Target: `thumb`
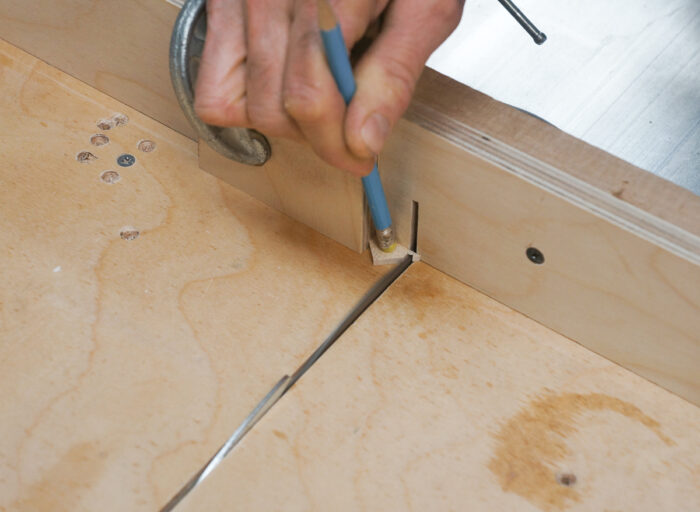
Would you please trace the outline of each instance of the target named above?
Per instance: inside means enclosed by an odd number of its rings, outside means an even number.
[[[349,106],[345,122],[345,132],[348,146],[357,157],[368,158],[379,153],[395,124],[409,105],[415,86],[429,56],[455,28],[459,22],[463,4],[460,0],[396,0],[389,4],[381,33],[360,61],[355,71],[357,90]]]

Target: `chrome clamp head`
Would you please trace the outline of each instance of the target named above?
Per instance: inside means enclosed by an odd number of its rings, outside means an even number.
[[[265,136],[254,130],[236,127],[219,127],[206,124],[199,119],[194,110],[194,101],[193,86],[195,82],[206,35],[206,0],[187,0],[182,8],[174,26],[170,46],[170,71],[172,84],[178,101],[188,120],[201,138],[218,153],[230,159],[249,165],[262,165],[270,158],[271,148]]]

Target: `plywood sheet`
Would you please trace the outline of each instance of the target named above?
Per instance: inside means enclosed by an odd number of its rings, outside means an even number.
[[[626,188],[611,192],[597,188],[554,165],[474,129],[454,118],[433,110],[418,112],[414,103],[415,124],[402,119],[399,131],[390,138],[382,157],[385,186],[400,239],[407,240],[415,201],[419,204],[418,251],[424,261],[610,359],[700,405],[700,238],[695,232],[700,224],[700,198],[667,182],[682,194],[664,196],[664,187],[659,188],[659,204],[668,206],[665,211],[679,216],[685,210],[688,231],[645,212],[625,200]],[[570,157],[573,162],[584,162],[599,151],[572,140],[560,146],[560,160]],[[533,264],[525,254],[533,246],[544,255],[544,264]],[[639,177],[663,181],[638,169]],[[653,192],[648,179],[636,184]],[[613,157],[604,156],[587,162],[608,161]],[[516,139],[520,128],[513,128],[510,135]],[[422,125],[432,125],[435,129],[425,130]]]
[[[420,262],[411,266],[253,430],[212,475],[182,503],[183,512],[207,510],[445,510],[592,511],[611,510],[696,510],[700,501],[696,472],[700,462],[700,409],[608,361]]]
[[[379,275],[367,256],[354,253],[197,169],[196,143],[1,41],[0,44],[0,243],[0,362],[0,510],[89,510],[152,511],[163,505],[227,438],[273,383],[296,366],[319,344]],[[102,132],[110,143],[97,147],[89,142],[99,120],[117,112],[127,115],[128,124]],[[136,156],[132,167],[119,167],[115,159],[124,152]],[[143,138],[156,142],[155,150],[146,154],[136,147]],[[88,150],[97,158],[79,162],[75,155]]]
[[[4,0],[0,6],[0,37],[147,115],[192,138],[195,134],[178,105],[170,83],[168,63],[169,40],[179,7],[164,0],[121,0],[117,2],[106,2],[98,0],[68,0],[57,2],[47,2],[40,0]]]

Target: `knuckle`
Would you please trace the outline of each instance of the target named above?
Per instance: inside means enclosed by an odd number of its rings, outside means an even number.
[[[390,78],[388,85],[388,91],[391,95],[393,102],[401,108],[404,109],[408,106],[411,100],[417,79],[417,75],[403,59],[388,56],[384,64],[384,69]]]
[[[426,21],[432,25],[440,32],[446,30],[450,32],[456,28],[460,21],[464,3],[462,0],[432,0],[426,7]]]
[[[281,109],[270,105],[265,102],[249,102],[247,108],[247,116],[252,127],[261,131],[271,136],[282,136],[286,134],[288,130],[288,121],[285,114]]]
[[[286,87],[284,93],[284,105],[287,112],[291,117],[303,122],[311,122],[316,121],[322,118],[324,113],[325,107],[324,102],[319,89],[312,84],[293,83]]]
[[[248,78],[247,76],[248,83],[256,87],[254,90],[260,90],[265,91],[271,88],[275,84],[280,82],[280,63],[274,58],[264,55],[256,55],[255,58],[247,58],[246,63]]]
[[[217,126],[237,126],[245,123],[244,116],[240,115],[239,101],[232,102],[221,96],[200,96],[195,98],[194,105],[195,112],[200,119],[205,123]]]
[[[283,102],[288,115],[300,121],[312,122],[319,119],[323,116],[326,100],[323,89],[318,81],[314,79],[315,74],[311,59],[305,58],[299,58],[289,61],[283,84]],[[319,44],[319,36],[316,31],[308,30],[299,36],[295,44],[297,55],[307,56],[312,54],[314,47]]]
[[[254,127],[273,135],[284,133],[287,122],[286,115],[282,107],[280,99],[281,79],[279,68],[274,59],[262,55],[257,58],[247,60],[248,73],[247,82],[247,115],[250,122]]]
[[[311,122],[316,121],[322,118],[327,106],[326,96],[319,83],[310,78],[308,73],[298,70],[301,72],[291,71],[286,78],[283,90],[283,101],[285,109],[290,116],[300,121]]]
[[[435,0],[430,7],[431,15],[437,19],[449,22],[454,22],[455,26],[459,21],[461,15],[464,2],[461,0]]]

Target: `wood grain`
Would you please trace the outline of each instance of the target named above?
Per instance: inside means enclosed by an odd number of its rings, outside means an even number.
[[[263,167],[254,167],[234,162],[218,154],[203,141],[199,142],[199,164],[202,169],[308,226],[358,252],[363,252],[367,247],[368,234],[364,191],[360,179],[325,163],[307,147],[297,142],[274,138],[269,140],[273,149],[271,159]]]
[[[120,3],[117,14],[112,7],[97,0],[61,0],[48,7],[39,0],[11,0],[0,5],[0,36],[42,59],[180,132],[193,137],[194,133],[184,120],[171,89],[167,67],[168,46],[172,27],[180,3],[161,0],[130,0]],[[700,200],[692,193],[582,142],[558,129],[427,68],[418,85],[413,106],[425,106],[543,161],[568,174],[668,222],[700,236]],[[212,156],[212,163],[203,167],[219,175],[228,173],[223,162]],[[105,39],[102,31],[115,19],[123,20],[118,31]],[[354,239],[357,219],[341,220],[352,231],[344,233],[344,240]],[[272,203],[274,194],[267,185],[255,188],[261,191],[259,198]],[[273,146],[273,153],[294,159],[294,153],[278,153]],[[417,123],[409,110],[408,119]],[[237,174],[235,180],[248,182]],[[80,33],[72,29],[81,26]]]
[[[196,143],[0,41],[0,148],[4,162],[0,170],[0,355],[0,511],[154,510],[163,505],[227,438],[274,382],[297,366],[318,345],[380,274],[366,256],[354,253],[197,169]],[[98,121],[116,112],[128,115],[128,124],[104,132],[110,143],[97,147],[89,143]],[[117,167],[115,157],[127,151],[137,158],[132,167]],[[137,150],[137,143],[143,139],[154,141],[157,148],[148,154]],[[105,170],[118,172],[120,180],[109,185],[99,178]],[[79,151],[90,151],[98,158],[81,163],[75,159]]]
[[[700,501],[696,474],[700,459],[699,409],[420,262],[414,265],[387,291],[273,409],[215,471],[183,503],[183,512],[206,510],[516,510],[520,511],[695,510]]]
[[[419,124],[428,131],[452,139],[459,138],[465,128],[501,143],[514,152],[519,152],[554,167],[564,175],[580,181],[606,194],[695,235],[700,237],[700,197],[688,190],[669,182],[566,133],[560,129],[457,82],[435,71],[426,69],[418,85],[414,99],[405,118],[413,124]],[[493,155],[491,150],[485,150],[486,161]]]
[[[192,138],[197,137],[183,115],[172,90],[168,66],[170,34],[181,3],[162,0],[128,0],[124,2],[104,2],[97,0],[69,0],[48,4],[40,0],[15,0],[0,5],[0,37],[173,129]],[[323,163],[308,150],[277,140],[272,144],[273,158],[263,169],[243,165],[224,159],[204,145],[200,150],[202,167],[262,201],[358,252],[366,248],[366,238],[363,191],[359,180]]]
[[[696,369],[700,363],[700,267],[700,197],[586,144],[545,123],[427,69],[419,83],[413,103],[382,156],[380,166],[400,241],[407,245],[413,201],[420,202],[419,248],[427,262],[690,400],[700,404],[700,378]],[[289,145],[288,150],[272,150],[279,158],[268,174],[252,177],[232,164],[212,163],[212,171],[354,249],[364,246],[366,217],[357,217],[363,209],[357,184],[322,167],[308,152]],[[71,19],[80,9],[65,10],[79,0],[68,0],[42,12],[35,2],[11,2],[0,17],[2,35],[44,46],[40,51],[63,66],[84,66],[91,74],[97,67],[88,58],[63,62],[48,51],[66,44],[56,36],[49,49],[42,33],[46,24],[44,17]],[[170,30],[165,22],[143,31],[143,24],[123,25],[131,33],[124,54],[149,52],[149,40],[165,50]],[[532,266],[522,255],[530,244],[543,250],[547,259],[543,267]],[[150,0],[147,11],[158,10],[160,17],[173,15],[174,4],[158,0]],[[167,120],[167,108],[148,112],[158,120]],[[100,11],[98,3],[81,0],[91,14]],[[114,91],[132,104],[130,87]],[[91,41],[89,33],[71,33],[71,37]],[[149,70],[138,58],[133,66]],[[284,161],[299,162],[286,169]]]
[[[98,0],[62,0],[58,2],[47,2],[40,0],[5,0],[0,6],[0,37],[20,48],[183,134],[194,139],[195,135],[178,104],[171,87],[168,62],[170,36],[179,7],[163,0],[121,0],[117,2],[106,2]]]
[[[572,167],[551,150],[518,151],[520,132],[528,124],[502,124],[513,129],[501,131],[506,143],[472,126],[495,123],[499,113],[510,115],[500,104],[483,98],[483,110],[455,109],[444,103],[444,111],[414,105],[396,133],[390,138],[381,160],[385,187],[400,241],[409,239],[413,202],[419,202],[418,251],[424,261],[572,339],[693,402],[700,405],[700,261],[700,198],[669,183],[660,188],[654,216],[626,200],[628,190],[608,192],[567,171],[600,152],[563,135],[552,134]],[[659,178],[637,169],[641,181],[629,180],[630,194],[650,194]],[[474,93],[458,87],[437,96],[439,101],[465,99]],[[536,247],[546,256],[544,265],[534,265],[525,257],[528,247]],[[585,164],[591,166],[614,158],[604,155]],[[666,221],[684,216],[677,226]],[[468,101],[455,101],[454,105],[477,105]],[[633,169],[625,164],[618,168],[625,173]]]

